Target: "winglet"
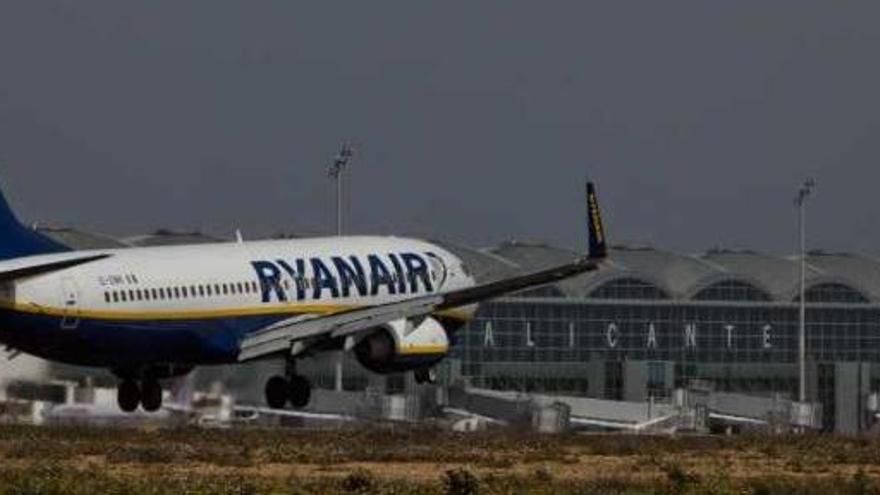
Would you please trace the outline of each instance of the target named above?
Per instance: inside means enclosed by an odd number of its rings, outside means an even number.
[[[607,247],[605,233],[597,194],[594,182],[587,182],[588,227],[589,235],[589,258],[594,260],[607,258]]]

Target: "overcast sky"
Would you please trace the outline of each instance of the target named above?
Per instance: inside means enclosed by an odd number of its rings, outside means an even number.
[[[571,2],[553,1],[319,2],[265,1],[59,1],[7,0],[0,3],[0,182],[21,216],[28,221],[52,221],[120,235],[168,227],[228,234],[238,227],[252,237],[280,231],[330,232],[334,221],[334,189],[325,171],[341,140],[350,138],[359,150],[351,171],[350,231],[361,233],[393,233],[445,238],[482,247],[515,238],[573,247],[583,243],[583,179],[598,180],[612,240],[691,252],[722,246],[788,253],[796,246],[794,194],[805,176],[814,175],[820,183],[809,213],[813,246],[880,256],[880,96],[880,2],[815,1]]]

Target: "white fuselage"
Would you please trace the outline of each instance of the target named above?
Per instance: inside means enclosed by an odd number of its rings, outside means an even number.
[[[42,357],[79,364],[116,367],[128,361],[155,361],[206,364],[216,362],[234,362],[237,342],[248,333],[296,315],[328,314],[352,308],[383,304],[420,296],[465,288],[475,284],[460,259],[441,247],[421,240],[388,237],[339,237],[94,251],[110,257],[79,266],[6,284],[0,292],[4,318],[0,339],[8,345]],[[89,253],[77,252],[16,259],[0,263],[0,271],[40,260],[48,262]],[[448,316],[463,321],[473,316],[474,307],[452,311]]]

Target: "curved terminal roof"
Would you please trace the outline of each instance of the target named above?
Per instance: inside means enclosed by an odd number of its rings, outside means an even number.
[[[146,247],[165,246],[195,244],[206,244],[224,242],[229,242],[222,239],[201,233],[197,231],[188,232],[165,229],[161,229],[152,234],[132,237],[124,240],[135,247]]]
[[[522,273],[522,267],[513,261],[504,258],[487,251],[475,249],[444,241],[432,240],[432,242],[442,247],[460,259],[478,282],[485,283],[513,276]]]
[[[799,299],[799,257],[781,257],[747,251],[715,250],[699,255],[685,255],[650,248],[616,247],[610,251],[610,258],[602,270],[556,284],[559,293],[568,298],[666,298],[680,300],[772,301],[791,302]],[[808,300],[834,302],[856,301],[880,302],[880,261],[860,255],[811,252],[807,260],[807,290],[816,289],[816,293],[808,296]],[[572,261],[578,253],[550,246],[512,242],[487,251],[473,251],[479,255],[461,258],[478,274],[482,268],[473,268],[484,263],[490,272],[505,260],[517,270],[502,275],[528,272]],[[826,299],[819,293],[823,290],[837,291]],[[842,300],[841,290],[847,293]]]
[[[560,248],[539,244],[528,244],[515,241],[509,241],[496,248],[489,249],[488,252],[512,262],[519,266],[522,269],[528,271],[535,271],[560,265],[568,262],[577,257],[578,253]]]
[[[64,245],[77,250],[115,249],[131,247],[131,245],[122,241],[109,236],[92,232],[87,232],[66,227],[40,226],[36,229],[41,233]]]

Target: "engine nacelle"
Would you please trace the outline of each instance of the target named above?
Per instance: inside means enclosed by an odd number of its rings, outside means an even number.
[[[449,354],[449,340],[446,330],[437,320],[429,317],[419,323],[408,320],[397,320],[382,326],[376,332],[365,338],[355,347],[355,355],[362,366],[371,371],[378,373],[388,373],[409,371],[432,366]]]

